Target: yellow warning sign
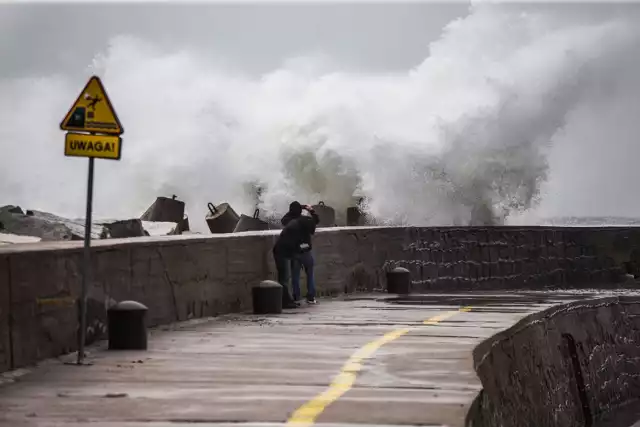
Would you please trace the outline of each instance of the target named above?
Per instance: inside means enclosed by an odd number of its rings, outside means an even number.
[[[99,77],[93,76],[82,91],[60,125],[60,129],[68,131],[81,131],[103,133],[115,135],[120,135],[125,132],[114,110]]]
[[[120,137],[115,135],[96,135],[72,133],[67,133],[65,137],[65,155],[76,157],[89,157],[106,159],[119,160],[121,155],[121,149],[122,141]]]

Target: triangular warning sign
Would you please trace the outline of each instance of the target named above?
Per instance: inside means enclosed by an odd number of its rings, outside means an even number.
[[[125,132],[112,106],[99,77],[92,76],[69,111],[60,125],[60,129],[68,131],[82,131],[116,135],[120,135]]]

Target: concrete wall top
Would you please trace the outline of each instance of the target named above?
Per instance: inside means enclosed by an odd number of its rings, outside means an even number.
[[[639,231],[640,227],[617,226],[613,227],[585,227],[569,226],[565,227],[551,226],[504,226],[470,227],[451,226],[441,227],[416,227],[394,226],[369,226],[365,227],[335,227],[318,229],[316,234],[325,234],[344,233],[353,234],[366,233],[367,231],[384,229],[389,230],[396,230],[402,233],[410,229],[421,229],[437,231],[459,232],[475,230],[480,230],[503,232],[523,232],[535,230],[540,231],[544,230],[553,231],[606,231],[622,233],[634,230]],[[91,246],[97,248],[111,248],[135,245],[145,246],[150,245],[166,245],[190,243],[199,243],[214,240],[236,239],[248,236],[269,236],[274,237],[280,234],[280,230],[263,230],[224,234],[193,234],[143,237],[116,239],[92,240]],[[83,248],[84,243],[80,241],[47,241],[49,242],[28,243],[0,246],[0,255],[21,252],[60,251],[75,251]]]
[[[91,247],[105,249],[132,246],[168,245],[190,243],[199,243],[214,240],[225,240],[236,239],[249,236],[267,236],[276,235],[277,230],[267,230],[269,231],[248,232],[228,234],[206,235],[181,235],[159,236],[114,239],[92,240]],[[83,249],[84,241],[50,241],[45,242],[18,244],[0,246],[0,255],[5,254],[29,252],[52,251],[74,251]]]
[[[192,234],[142,237],[131,238],[109,239],[92,240],[91,246],[97,248],[112,248],[135,245],[145,246],[150,245],[165,245],[191,243],[200,243],[215,240],[237,239],[242,237],[255,236],[275,237],[279,234],[281,230],[262,230],[260,231],[249,231],[236,233],[222,234]],[[84,248],[84,241],[47,241],[45,242],[13,244],[12,245],[0,246],[0,255],[21,252],[58,251],[73,251]],[[351,231],[362,232],[374,229],[386,228],[403,230],[407,227],[331,227],[333,228],[318,229],[316,234],[333,233],[338,233],[346,231]]]

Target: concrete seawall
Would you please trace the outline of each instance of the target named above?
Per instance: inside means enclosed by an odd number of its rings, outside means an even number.
[[[638,402],[640,394],[640,297],[612,297],[575,302],[559,306],[528,316],[512,327],[483,342],[474,350],[474,363],[483,388],[468,415],[468,425],[479,427],[499,426],[514,427],[523,425],[580,427],[629,426],[640,418],[640,406]]]
[[[623,278],[623,266],[633,270],[640,242],[640,228],[529,228],[507,227],[483,228],[336,228],[319,231],[314,241],[314,252],[317,260],[316,279],[320,295],[384,288],[384,270],[404,265],[412,272],[414,291],[447,290],[541,289],[547,287],[579,287],[616,286]],[[87,342],[103,337],[106,327],[106,308],[111,302],[126,299],[139,300],[149,307],[149,324],[153,325],[250,309],[251,286],[261,280],[276,277],[271,252],[277,231],[207,236],[178,236],[95,241],[92,248],[93,278],[90,286],[87,325]],[[0,247],[0,372],[23,366],[77,349],[77,298],[80,293],[82,250],[82,242],[58,242]]]

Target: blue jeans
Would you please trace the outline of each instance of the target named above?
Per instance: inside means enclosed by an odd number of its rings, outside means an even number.
[[[307,300],[311,300],[315,299],[316,289],[315,291],[314,272],[314,259],[311,251],[295,255],[291,261],[292,274],[291,281],[292,283],[293,299],[298,301],[300,297],[300,282],[301,268],[304,268],[307,278]]]

